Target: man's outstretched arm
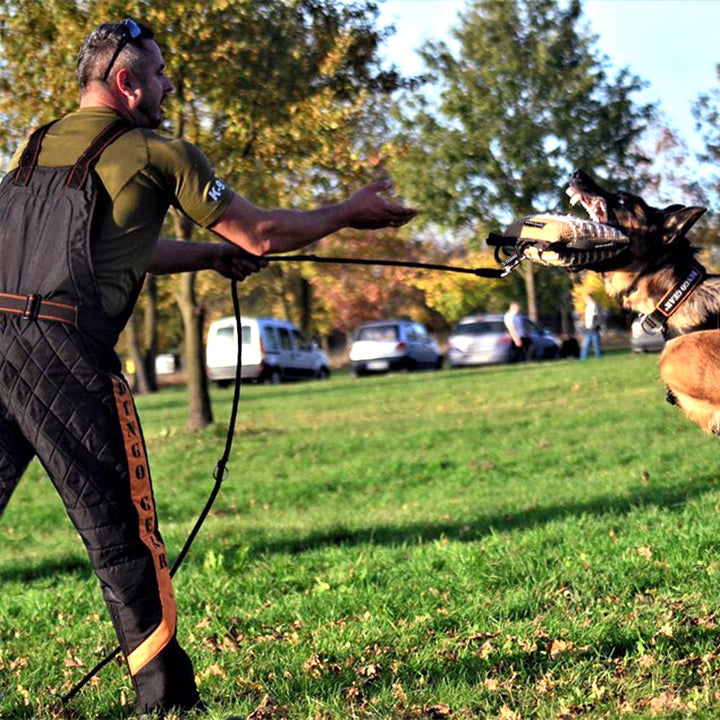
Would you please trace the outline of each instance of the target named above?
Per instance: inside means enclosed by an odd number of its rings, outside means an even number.
[[[224,214],[209,228],[215,233],[252,254],[258,256],[268,253],[280,253],[300,249],[311,243],[343,228],[372,229],[402,226],[416,216],[415,210],[387,200],[380,193],[389,190],[393,184],[388,179],[371,183],[360,189],[343,202],[312,210],[268,210],[260,208],[238,195],[234,197]]]

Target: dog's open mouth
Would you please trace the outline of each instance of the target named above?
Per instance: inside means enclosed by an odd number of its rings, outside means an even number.
[[[604,223],[608,223],[607,203],[601,196],[585,193],[572,185],[567,188],[566,193],[570,199],[570,203],[573,207],[580,203],[594,222]]]

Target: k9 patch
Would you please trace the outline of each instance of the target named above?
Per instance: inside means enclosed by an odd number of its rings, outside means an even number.
[[[226,185],[220,180],[216,178],[210,185],[207,194],[208,199],[213,202],[218,202],[222,198],[224,190],[226,189]]]

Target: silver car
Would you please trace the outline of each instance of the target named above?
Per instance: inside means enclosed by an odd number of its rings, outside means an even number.
[[[451,367],[512,362],[516,357],[512,340],[504,322],[504,316],[500,314],[487,314],[467,317],[461,320],[455,328],[448,340],[448,362]],[[526,317],[522,316],[524,335],[530,339],[528,359],[540,360],[558,358],[560,350],[560,340],[552,333],[542,328]]]
[[[440,369],[443,363],[443,357],[435,342],[421,323],[405,320],[388,320],[362,324],[357,328],[349,353],[352,371],[357,376],[373,373],[382,373],[395,370]]]

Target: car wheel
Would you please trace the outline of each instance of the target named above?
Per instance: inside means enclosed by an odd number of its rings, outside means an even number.
[[[315,378],[319,380],[327,380],[330,376],[330,371],[327,367],[323,366],[317,370],[315,374]]]
[[[282,383],[282,376],[281,372],[279,368],[271,368],[270,370],[269,368],[265,377],[265,383],[275,385]]]
[[[443,357],[441,354],[437,359],[434,364],[434,369],[438,370],[442,369],[443,365]]]
[[[219,379],[221,380],[216,380],[215,382],[218,388],[226,388],[230,386],[231,385],[233,381],[229,379]]]

